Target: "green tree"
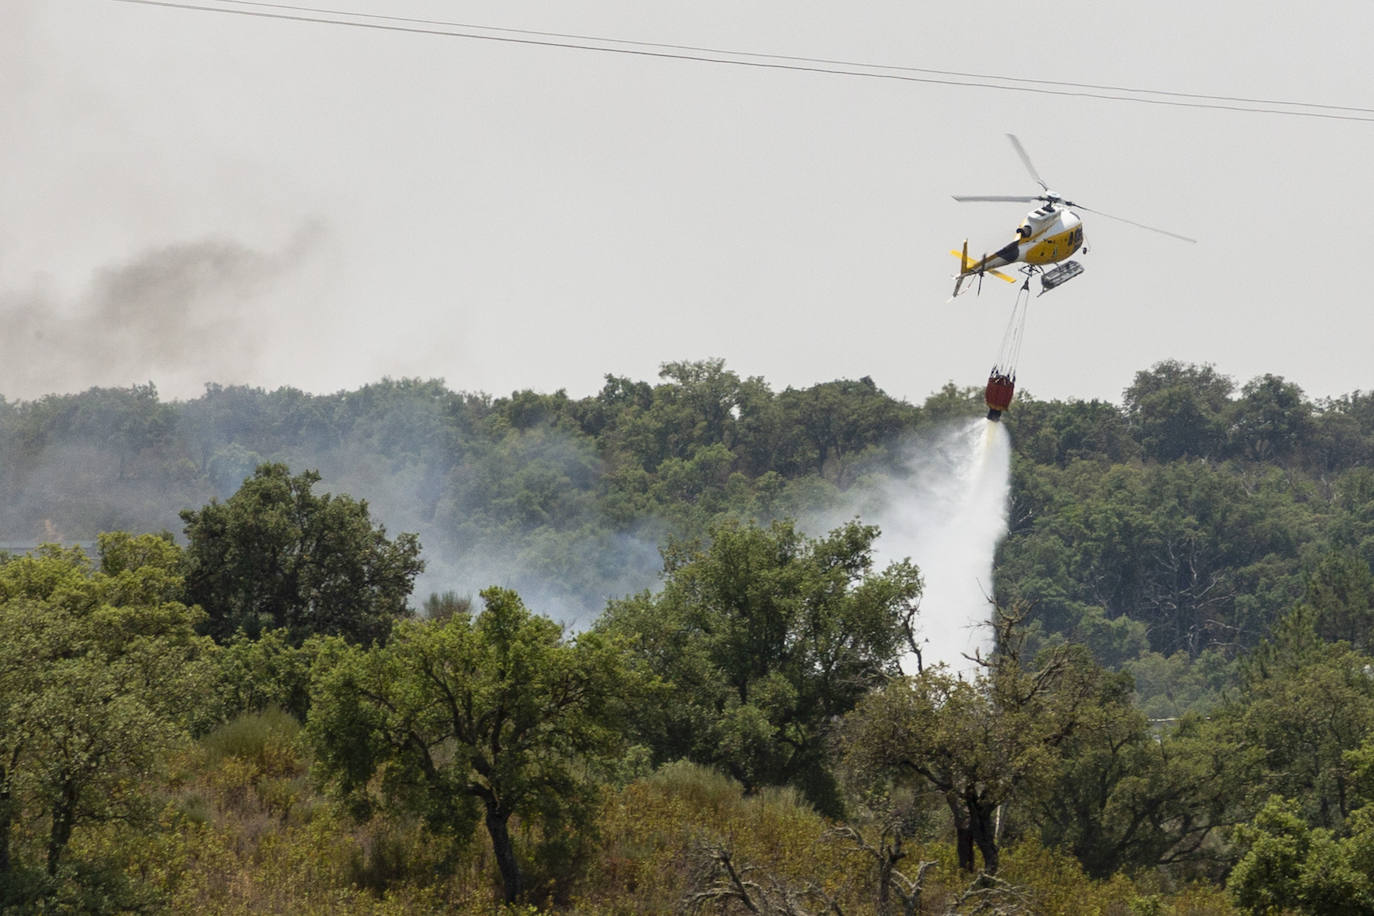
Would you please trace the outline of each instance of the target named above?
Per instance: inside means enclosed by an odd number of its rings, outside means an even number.
[[[975,872],[976,855],[981,856],[983,873],[995,874],[1000,860],[996,821],[998,809],[1014,799],[1031,797],[1051,780],[1062,754],[1061,746],[1082,727],[1104,697],[1110,703],[1120,686],[1080,651],[1064,647],[1045,653],[1036,665],[1023,665],[1019,652],[1024,644],[1023,613],[998,613],[998,649],[980,673],[971,678],[958,677],[942,664],[913,676],[894,679],[865,697],[845,720],[842,742],[847,771],[858,786],[911,781],[939,792],[949,809],[955,826],[957,861],[964,871]]]
[[[668,406],[681,422],[672,424],[678,432],[685,434],[693,445],[721,443],[729,447],[733,446],[736,414],[740,403],[742,382],[736,373],[725,368],[723,359],[716,358],[697,362],[680,361],[663,364],[658,375],[669,383],[656,392],[655,400]],[[686,458],[687,450],[680,446],[669,454]]]
[[[921,408],[921,420],[926,423],[937,423],[949,420],[966,420],[986,414],[983,386],[972,386],[958,387],[951,381],[946,383],[939,391],[927,397]]]
[[[1132,436],[1124,413],[1115,405],[1100,401],[1039,401],[1029,395],[1018,396],[1014,409],[1016,425],[1015,446],[1018,452],[1038,463],[1064,466],[1076,460],[1121,463],[1138,456],[1140,448]]]
[[[208,613],[207,632],[218,640],[228,640],[240,628],[252,637],[270,628],[284,627],[297,645],[309,634],[337,634],[361,643],[385,638],[393,622],[409,613],[407,601],[415,578],[423,569],[418,538],[410,533],[388,540],[384,526],[372,524],[367,503],[345,496],[317,495],[311,490],[321,477],[311,470],[292,477],[285,464],[264,464],[226,502],[213,501],[199,511],[182,511],[187,539],[187,595]]]
[[[653,398],[653,388],[648,382],[637,382],[627,377],[605,374],[605,383],[599,393],[578,403],[576,409],[579,425],[586,434],[599,438],[612,429],[631,407],[643,411],[651,406]]]
[[[1237,830],[1237,841],[1244,854],[1228,878],[1228,885],[1237,903],[1248,912],[1261,914],[1295,909],[1300,905],[1299,872],[1309,853],[1311,844],[1310,828],[1292,805],[1275,796],[1264,806],[1250,826]]]
[[[1340,830],[1358,802],[1352,790],[1352,767],[1346,753],[1359,747],[1374,730],[1374,661],[1341,643],[1325,644],[1315,633],[1310,609],[1299,607],[1276,627],[1274,635],[1247,658],[1240,696],[1221,716],[1239,742],[1262,751],[1264,758],[1259,784],[1252,787],[1262,794],[1274,794],[1296,801],[1312,826]]]
[[[732,450],[736,442],[737,415],[747,391],[757,395],[758,381],[743,382],[736,373],[725,368],[724,361],[718,358],[696,362],[675,362],[663,364],[658,375],[665,381],[653,387],[646,404],[644,387],[629,384],[626,380],[609,377],[599,400],[601,409],[618,408],[611,420],[601,422],[600,443],[617,465],[630,463],[653,473],[663,461],[674,458],[688,461],[699,448],[718,444]]]
[[[597,762],[613,760],[624,745],[619,721],[632,683],[619,645],[593,632],[568,641],[557,623],[529,612],[514,592],[493,588],[481,593],[486,608],[474,618],[459,609],[441,621],[410,620],[400,624],[387,644],[364,649],[337,641],[317,661],[307,730],[321,770],[342,794],[367,811],[376,785],[388,804],[422,814],[433,828],[465,841],[479,820],[485,824],[502,878],[505,900],[513,903],[526,895],[526,877],[510,826],[513,816],[541,828],[546,846],[564,842],[584,823],[595,788],[589,774]]]
[[[641,662],[666,680],[674,700],[642,711],[636,722],[659,762],[682,758],[722,767],[751,791],[766,785],[794,784],[822,811],[838,813],[839,801],[826,750],[827,731],[870,689],[896,673],[922,584],[918,572],[909,562],[894,563],[880,574],[873,569],[872,544],[878,529],[852,522],[819,539],[808,539],[787,522],[766,526],[726,523],[714,528],[709,547],[679,543],[665,551],[663,591],[611,602],[599,627],[632,640]]]
[[[1316,402],[1313,413],[1314,437],[1305,449],[1308,460],[1314,468],[1320,471],[1331,471],[1368,465],[1374,458],[1374,436],[1370,431],[1374,424],[1374,392],[1361,392],[1357,391],[1339,398],[1324,398]]]
[[[146,814],[147,781],[185,732],[202,699],[208,672],[201,661],[207,645],[193,633],[199,613],[173,598],[181,592],[178,549],[164,538],[116,534],[101,536],[101,568],[93,568],[79,549],[44,548],[34,555],[9,559],[0,565],[0,887],[21,888],[20,874],[39,856],[51,891],[75,830],[86,824],[136,821]],[[15,837],[39,841],[40,854],[29,857]],[[12,897],[10,904],[28,905]]]
[[[1352,550],[1335,550],[1323,557],[1309,579],[1303,604],[1312,611],[1312,623],[1320,637],[1328,641],[1344,641],[1357,649],[1368,651],[1374,647],[1374,573],[1369,564]]]
[[[1236,403],[1232,428],[1233,450],[1245,458],[1263,461],[1287,462],[1301,454],[1308,444],[1315,430],[1312,407],[1298,386],[1272,374],[1267,374],[1249,382],[1242,388],[1241,397]]]
[[[782,414],[794,432],[793,438],[806,444],[806,454],[815,473],[842,486],[852,482],[851,467],[856,459],[870,449],[879,448],[893,442],[902,430],[911,427],[917,413],[911,406],[894,400],[881,391],[870,377],[857,380],[839,380],[818,384],[806,389],[787,389],[777,398]]]
[[[240,630],[212,656],[217,680],[218,705],[212,712],[212,723],[226,722],[243,713],[259,713],[276,706],[303,722],[309,710],[310,671],[318,643],[311,639],[301,646],[293,645],[285,629],[266,630],[253,639]]]
[[[1254,776],[1255,754],[1207,720],[1191,715],[1168,729],[1155,729],[1131,703],[1129,677],[1103,676],[1100,692],[1080,711],[1082,722],[1057,750],[1053,773],[1027,802],[1043,843],[1071,850],[1089,875],[1103,880],[1123,869],[1152,868],[1198,858],[1206,852],[1205,843],[1226,822]]]
[[[1096,644],[1094,616],[1107,623],[1122,617],[1144,624],[1151,649],[1168,655],[1181,650],[1194,657],[1211,648],[1230,653],[1257,643],[1272,623],[1302,595],[1303,579],[1300,545],[1315,538],[1323,522],[1314,506],[1316,500],[1279,471],[1240,475],[1233,466],[1196,461],[1102,467],[1098,462],[1080,461],[1061,469],[1016,462],[1012,534],[999,550],[998,600],[1026,599],[1048,631]]]
[[[1237,904],[1248,913],[1262,914],[1294,912],[1319,916],[1369,916],[1374,913],[1374,817],[1362,816],[1354,820],[1353,831],[1343,836],[1322,828],[1311,828],[1301,815],[1301,806],[1295,801],[1273,795],[1250,823],[1236,828],[1235,837],[1241,856],[1226,884]],[[1374,815],[1374,810],[1364,809],[1361,815]]]
[[[1146,456],[1161,461],[1172,461],[1184,457],[1219,458],[1226,442],[1230,399],[1235,384],[1209,365],[1200,366],[1169,360],[1157,364],[1149,370],[1137,372],[1133,384],[1124,391],[1124,402],[1127,418],[1136,431]]]

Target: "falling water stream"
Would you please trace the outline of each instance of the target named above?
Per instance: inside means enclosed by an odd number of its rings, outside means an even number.
[[[998,545],[1007,532],[1010,488],[1010,438],[1003,424],[980,418],[945,428],[910,445],[905,462],[905,473],[884,481],[864,512],[864,520],[879,525],[882,533],[875,547],[880,564],[910,556],[921,571],[924,582],[918,625],[922,664],[927,667],[943,662],[966,676],[977,668],[967,657],[990,648],[994,557]],[[918,664],[915,655],[903,659],[904,670],[913,674]]]

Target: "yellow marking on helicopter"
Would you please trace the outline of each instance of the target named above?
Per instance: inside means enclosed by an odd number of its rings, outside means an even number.
[[[1010,202],[1037,203],[1037,208],[1029,212],[1017,228],[1015,239],[975,262],[968,258],[966,240],[961,258],[961,271],[957,278],[954,295],[959,295],[964,279],[990,272],[1012,283],[1016,280],[992,269],[1020,263],[1026,265],[1019,269],[1029,277],[1035,273],[1046,274],[1041,266],[1063,262],[1085,245],[1082,220],[1076,211],[1088,212],[1190,242],[1197,240],[1175,233],[1083,207],[1054,193],[1036,171],[1027,154],[1015,136],[1008,133],[1009,139],[1029,174],[1041,188],[1042,193],[1034,195],[993,195],[955,196],[958,201]],[[1053,271],[1054,277],[1043,276],[1045,291],[1081,273],[1081,265],[1074,264],[1072,271],[1067,267]]]
[[[1000,272],[994,268],[1006,263],[998,254],[987,255],[975,262],[968,257],[968,243],[966,238],[963,243],[962,252],[951,250],[951,254],[961,259],[961,271],[956,278],[956,285],[950,301],[959,295],[964,280],[976,275],[980,278],[985,273],[989,273],[1012,284],[1016,282],[1014,278]]]
[[[1022,257],[1027,264],[1045,264],[1057,262],[1072,255],[1081,247],[1083,239],[1080,223],[1065,231],[1048,237],[1023,250]],[[1068,225],[1070,221],[1066,219],[1064,223]]]
[[[985,258],[975,262],[968,259],[966,252],[962,254],[957,250],[950,250],[950,254],[956,257],[960,257],[962,262],[962,273],[967,274],[976,274],[982,272],[996,277],[1010,283],[1016,283],[1017,279],[994,268],[988,267],[979,267],[982,262],[991,258]]]

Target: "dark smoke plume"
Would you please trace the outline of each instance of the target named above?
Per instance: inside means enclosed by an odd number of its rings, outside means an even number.
[[[12,399],[83,390],[95,386],[122,386],[151,380],[162,386],[186,391],[208,380],[231,380],[248,376],[256,366],[264,329],[272,326],[267,300],[274,286],[303,261],[319,234],[315,227],[307,227],[279,252],[261,252],[231,240],[211,239],[171,245],[143,252],[125,263],[97,270],[87,292],[72,302],[61,302],[43,291],[0,291],[0,309],[7,331],[0,338],[0,394]]]

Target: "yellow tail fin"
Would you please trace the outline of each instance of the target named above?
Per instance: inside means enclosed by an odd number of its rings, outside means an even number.
[[[960,294],[962,285],[964,280],[968,275],[970,263],[967,251],[967,239],[965,239],[962,248],[962,252],[950,251],[961,258],[961,272],[956,278],[956,284],[953,293],[951,297],[951,301]]]
[[[967,239],[965,239],[962,247],[962,251],[959,255],[961,259],[961,271],[959,275],[956,279],[956,284],[951,299],[952,300],[960,294],[962,284],[968,273],[970,264],[967,251]],[[956,254],[952,250],[950,254]]]

